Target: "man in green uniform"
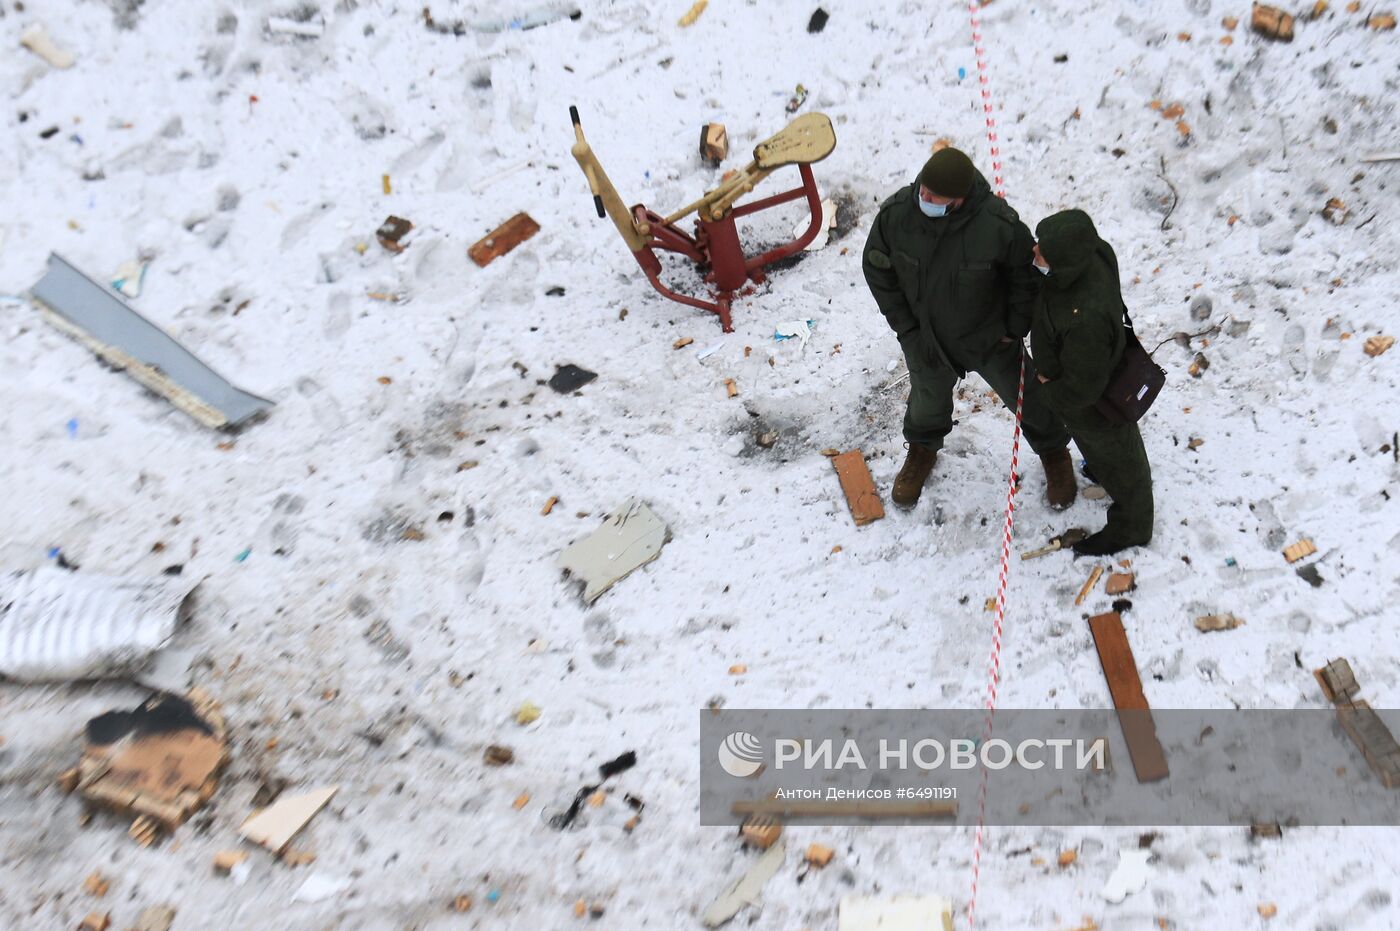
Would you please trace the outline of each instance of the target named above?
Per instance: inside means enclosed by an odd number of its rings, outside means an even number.
[[[946,147],[932,154],[914,182],[885,200],[864,246],[863,272],[875,300],[899,340],[910,373],[910,393],[903,426],[909,452],[894,481],[891,499],[902,508],[914,507],[953,422],[953,389],[969,370],[977,372],[1014,411],[1022,355],[1021,340],[1029,330],[1034,302],[1042,281],[1032,263],[1034,242],[1027,228],[960,150]],[[1076,490],[1065,425],[1046,403],[1031,358],[1026,358],[1023,430],[1032,449],[1040,456],[1046,475],[1048,502],[1062,509],[1073,502]]]
[[[1067,426],[1094,477],[1113,499],[1105,528],[1074,545],[1076,553],[1099,556],[1148,542],[1152,534],[1154,513],[1151,470],[1137,423],[1113,424],[1093,406],[1102,396],[1125,346],[1124,309],[1116,257],[1110,246],[1100,239],[1089,216],[1080,210],[1067,210],[1046,218],[1037,226],[1036,265],[1049,271],[1032,322],[1031,345],[1044,397]]]

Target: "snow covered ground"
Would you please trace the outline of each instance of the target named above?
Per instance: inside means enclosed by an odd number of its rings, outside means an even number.
[[[686,30],[683,3],[582,2],[579,17],[527,30],[480,31],[551,7],[436,1],[407,3],[1,0],[0,292],[21,295],[55,250],[102,279],[144,252],[151,259],[137,307],[238,385],[277,401],[271,417],[233,437],[209,432],[57,332],[25,301],[0,302],[0,568],[38,566],[55,546],[83,571],[153,575],[176,563],[203,582],[194,621],[174,643],[197,654],[191,679],[221,699],[235,737],[232,764],[211,806],[159,847],[138,848],[115,817],[78,826],[79,806],[52,783],[76,759],[83,722],[144,694],[123,685],[0,686],[0,926],[63,929],[99,905],[123,928],[148,904],[177,906],[176,928],[566,928],[578,899],[604,906],[600,927],[682,929],[752,859],[729,830],[697,826],[697,712],[704,707],[975,707],[984,688],[1011,419],[972,377],[957,402],[959,423],[919,508],[856,530],[822,448],[863,448],[884,491],[902,457],[898,348],[860,278],[859,249],[879,201],[910,178],[940,135],[987,162],[966,11],[961,4],[832,4],[824,32],[806,33],[812,2],[717,0]],[[983,18],[1012,204],[1030,224],[1061,207],[1084,207],[1119,253],[1129,305],[1147,344],[1221,324],[1209,341],[1160,349],[1169,387],[1143,426],[1159,496],[1156,539],[1132,555],[1139,586],[1125,620],[1154,707],[1323,707],[1309,669],[1346,655],[1374,706],[1400,703],[1400,509],[1395,439],[1400,350],[1369,358],[1365,338],[1399,330],[1394,163],[1360,164],[1365,153],[1396,150],[1397,38],[1337,4],[1281,45],[1248,32],[1249,4],[996,0]],[[1400,834],[1391,829],[1300,829],[1254,844],[1243,828],[1161,830],[1147,890],[1109,906],[1099,890],[1137,830],[991,828],[983,861],[978,925],[998,929],[1273,927],[1356,931],[1400,927]],[[718,322],[654,294],[591,201],[569,153],[571,102],[623,197],[669,212],[719,181],[694,153],[700,124],[726,122],[735,165],[788,120],[784,105],[799,81],[834,123],[839,145],[815,170],[825,195],[842,198],[855,229],[739,302],[720,350]],[[832,929],[841,895],[938,892],[966,904],[972,833],[941,828],[792,828],[789,860],[737,927]],[[1083,616],[1108,608],[1102,593],[1073,608],[1086,566],[1056,556],[1012,566],[1002,707],[1106,707],[1110,700]],[[586,608],[553,559],[630,495],[645,499],[672,529],[661,557]],[[213,852],[232,847],[257,790],[281,783],[342,789],[297,843],[316,863],[294,868],[257,853],[246,885],[212,875]],[[1033,461],[1016,530],[1020,550],[1071,524],[1098,527],[1102,501],[1051,513]],[[611,757],[638,752],[610,800],[561,833],[545,823]],[[520,209],[541,223],[539,235],[482,270],[465,248]],[[78,62],[58,71],[18,45],[35,20]],[[1320,588],[1297,576],[1279,551],[1303,535],[1317,542]],[[410,247],[395,257],[373,240],[389,213],[417,224]],[[566,362],[600,374],[577,395],[559,396],[541,382]],[[311,874],[350,878],[350,890],[320,903],[291,903]],[[815,840],[837,848],[837,860],[799,883],[796,850]],[[778,241],[802,217],[797,204],[748,228],[753,241]],[[1190,619],[1219,610],[1246,618],[1240,630],[1200,635]],[[774,342],[775,323],[811,318],[813,340]],[[268,31],[274,16],[325,25],[319,37]],[[95,868],[114,883],[101,902],[80,891]],[[484,766],[488,743],[513,747],[513,766]],[[1187,135],[1151,104],[1182,105]],[[524,728],[512,716],[528,700],[544,713]],[[1330,197],[1346,204],[1340,226],[1320,215]],[[646,801],[631,833],[624,791]],[[1213,302],[1205,322],[1189,312],[1198,295]]]

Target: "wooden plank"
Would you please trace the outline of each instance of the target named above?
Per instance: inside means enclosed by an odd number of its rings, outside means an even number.
[[[1104,567],[1100,565],[1094,567],[1088,579],[1084,584],[1074,602],[1075,606],[1081,605],[1102,575],[1104,571]]]
[[[1090,617],[1089,625],[1119,718],[1138,781],[1144,783],[1161,780],[1169,774],[1163,750],[1157,737],[1149,706],[1144,694],[1135,661],[1119,613],[1110,612]]]
[[[862,452],[857,449],[835,456],[832,461],[844,492],[853,518],[857,526],[864,526],[884,517],[885,512]]]
[[[507,253],[537,233],[541,227],[528,214],[520,212],[468,249],[469,255],[479,267],[484,267],[497,258]]]

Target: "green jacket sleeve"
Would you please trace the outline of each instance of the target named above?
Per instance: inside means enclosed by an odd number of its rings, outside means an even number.
[[[867,239],[862,260],[862,269],[869,288],[881,312],[896,335],[903,338],[918,330],[918,323],[901,288],[891,260],[891,249],[884,232],[884,217],[882,213],[877,216]]]
[[[1122,327],[1109,314],[1097,313],[1080,320],[1065,333],[1059,353],[1059,375],[1042,385],[1050,404],[1057,409],[1065,410],[1091,406],[1102,397],[1121,353],[1115,353],[1117,334],[1114,327]]]
[[[1017,219],[1013,224],[1013,233],[1002,260],[1003,271],[1007,284],[1007,333],[1018,340],[1024,338],[1030,330],[1036,297],[1043,285],[1043,276],[1033,266],[1034,238],[1024,223]]]

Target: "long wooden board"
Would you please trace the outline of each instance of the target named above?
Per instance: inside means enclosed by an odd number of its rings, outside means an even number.
[[[1136,665],[1119,612],[1111,612],[1090,617],[1089,624],[1120,722],[1139,783],[1154,782],[1167,777],[1169,773],[1163,750],[1157,737],[1149,706],[1144,694]]]
[[[864,526],[885,516],[885,512],[862,452],[857,449],[835,456],[832,461],[844,492],[853,518],[857,526]]]

